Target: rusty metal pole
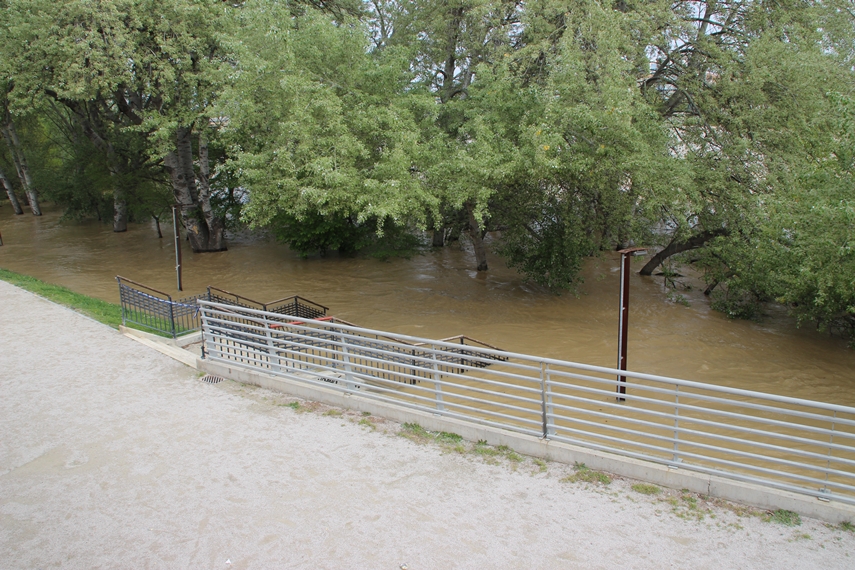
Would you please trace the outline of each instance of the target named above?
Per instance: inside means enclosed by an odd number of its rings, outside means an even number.
[[[617,369],[623,371],[627,370],[627,350],[629,306],[630,262],[632,256],[646,254],[646,248],[629,248],[618,251],[621,255],[620,276],[620,305],[618,339],[618,352]],[[626,376],[620,375],[617,380],[617,401],[626,401],[623,396],[626,392]]]
[[[173,223],[173,231],[175,243],[176,268],[177,278],[177,291],[183,291],[182,284],[182,259],[180,235],[178,223],[178,205],[172,205]]]

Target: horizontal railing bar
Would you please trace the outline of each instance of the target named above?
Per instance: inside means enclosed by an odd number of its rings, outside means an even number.
[[[483,409],[474,408],[460,404],[448,403],[442,402],[448,407],[459,409],[469,410],[473,412],[478,412],[479,415],[485,415],[493,417],[503,418],[512,422],[527,424],[540,427],[542,424],[539,412],[536,419],[532,419],[495,412],[486,413]],[[477,416],[464,416],[467,417],[479,417]]]
[[[794,426],[825,435],[832,434],[831,430],[801,423],[797,424],[760,416],[755,416],[711,408],[706,408],[690,404],[654,399],[627,393],[623,395],[625,402],[618,404],[606,402],[597,402],[600,404],[619,407],[626,410],[626,403],[641,402],[669,408],[676,408],[682,411],[697,411],[705,414],[723,416],[768,424],[774,424],[783,427],[790,427]],[[830,416],[819,416],[781,408],[771,408],[763,411],[773,411],[782,415],[791,415],[828,423],[855,425],[855,421],[850,421],[843,418],[834,418]],[[576,391],[584,391],[599,394],[608,397],[614,396],[613,392],[575,385],[558,384],[550,382],[548,386],[569,388]],[[553,390],[552,395],[556,398],[569,398],[569,395]],[[736,407],[742,406],[742,402],[727,400],[722,400],[723,403],[732,405]],[[855,437],[855,433],[852,434],[835,429],[833,433],[849,437]],[[680,391],[680,397],[695,398],[692,394],[687,395]],[[677,393],[675,391],[661,391],[673,396]],[[638,387],[627,385],[627,391]],[[629,408],[635,411],[641,411],[641,408]]]
[[[564,436],[556,435],[550,439],[599,451],[610,452],[640,460],[653,462],[676,468],[683,468],[688,470],[732,479],[747,482],[756,483],[775,488],[825,499],[832,499],[849,504],[855,504],[855,497],[844,495],[830,495],[823,491],[789,484],[772,479],[756,477],[735,472],[728,472],[695,464],[685,464],[661,457],[651,456],[629,450],[616,449],[610,446]],[[827,482],[823,481],[824,487],[836,485],[832,481]]]
[[[821,483],[825,480],[795,473],[766,468],[748,463],[739,463],[722,458],[699,454],[684,450],[676,452],[668,448],[654,448],[666,455],[670,453],[683,459],[692,458],[720,465],[727,465],[741,469],[755,471],[813,483]],[[612,436],[581,430],[571,430],[569,432],[584,434],[588,437],[620,442],[626,445],[644,448],[652,446],[640,442],[621,440]],[[755,459],[777,464],[788,464],[809,471],[818,471],[825,472],[820,468],[803,464],[794,464],[785,460],[778,460],[764,456],[756,456]],[[732,454],[751,457],[750,453],[733,450],[726,450]],[[853,479],[853,474],[846,472],[838,472],[834,474]],[[684,461],[679,465],[686,466],[695,464]],[[846,486],[843,482],[837,486]]]
[[[824,416],[802,411],[783,408],[778,408],[736,400],[723,399],[696,393],[680,391],[680,396],[688,398],[725,404],[734,407],[740,407],[790,416],[821,421],[829,421],[832,416]],[[634,401],[639,401],[664,406],[675,406],[666,400],[660,400],[639,396],[633,392],[641,390],[669,395],[673,395],[677,392],[673,389],[626,383],[625,403],[630,403]],[[729,413],[724,411],[720,411],[715,408],[696,408],[689,404],[677,404],[683,409],[695,409],[702,410],[706,413]],[[593,389],[571,384],[558,383],[553,380],[549,384],[554,387],[569,387],[576,390]],[[850,426],[855,426],[855,421],[844,418],[839,418],[838,423]],[[579,376],[582,378],[608,384],[608,380]],[[750,418],[751,416],[740,414],[740,417]],[[554,393],[560,396],[560,391]],[[610,384],[615,385],[614,380]]]
[[[664,412],[639,408],[629,408],[634,413],[643,414],[658,417],[672,422],[676,417],[684,422],[701,424],[719,428],[745,432],[753,434],[809,444],[820,444],[844,451],[853,450],[851,446],[814,440],[777,432],[773,432],[734,424],[728,424],[685,415],[677,416]],[[733,418],[759,423],[769,423],[776,422],[783,427],[790,429],[796,428],[829,437],[833,435],[837,436],[853,438],[855,434],[849,434],[845,432],[801,424],[789,424],[775,420],[752,416],[747,416],[732,414]],[[563,400],[571,400],[613,409],[615,408],[625,412],[627,408],[622,408],[623,404],[589,399],[563,394],[559,396]],[[569,411],[575,411],[581,413],[588,413],[586,409],[580,409],[557,402],[558,395],[552,392],[553,400],[553,406]],[[676,404],[672,403],[670,407],[682,410],[686,409],[683,404]],[[706,409],[691,406],[690,409],[707,412]],[[629,420],[626,415],[621,415],[620,419]],[[664,428],[671,429],[667,425],[662,423]]]
[[[824,480],[814,478],[790,472],[783,472],[754,465],[748,464],[738,463],[721,458],[712,457],[681,450],[675,453],[673,449],[665,448],[660,448],[639,442],[622,440],[612,436],[579,430],[569,429],[565,428],[563,431],[583,434],[590,438],[594,438],[617,442],[626,445],[642,448],[646,448],[660,451],[663,455],[670,454],[683,458],[688,457],[698,459],[712,463],[723,464],[741,469],[745,469],[813,483],[824,483]],[[682,467],[692,465],[693,464],[684,462],[677,464]],[[849,487],[839,482],[838,486],[843,487]],[[809,466],[798,465],[801,469]],[[731,453],[738,453],[734,450],[730,450]],[[769,458],[763,458],[765,461]],[[851,490],[855,490],[854,486]]]

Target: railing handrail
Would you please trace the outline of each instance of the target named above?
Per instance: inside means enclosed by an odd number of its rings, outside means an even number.
[[[142,284],[126,278],[117,275],[116,278],[118,283],[122,286],[122,282],[128,283],[135,286],[135,287],[139,287],[167,297],[167,300],[172,301],[172,296],[169,294],[151,287]]]
[[[855,407],[743,389],[699,382],[676,378],[599,366],[502,350],[479,347],[470,347],[486,354],[535,363],[542,363],[557,366],[562,366],[614,376],[623,376],[684,387],[693,388],[788,404],[814,407],[830,411],[855,414]],[[325,322],[324,326],[331,326],[356,333],[388,338],[394,342],[400,342],[405,345],[429,344],[450,349],[459,348],[460,344],[397,333],[393,333],[332,322]],[[248,312],[262,322],[268,317],[279,318],[277,314],[254,309],[241,307],[240,312]],[[226,310],[228,305],[209,301],[199,300],[199,305],[216,310]],[[298,317],[293,317],[293,321],[311,324],[313,319]]]
[[[218,288],[212,286],[208,286],[207,288],[209,292],[214,291],[240,299],[263,307],[265,303],[262,303],[253,299]]]
[[[329,308],[316,302],[298,295],[294,295],[266,303],[261,304],[267,306],[275,305],[283,302],[292,300],[301,301],[305,303],[313,305],[322,309],[326,312]]]

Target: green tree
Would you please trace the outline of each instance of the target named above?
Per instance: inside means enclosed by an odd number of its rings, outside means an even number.
[[[369,52],[370,34],[366,25],[354,19],[341,26],[322,13],[310,10],[294,14],[291,4],[269,1],[247,2],[239,15],[236,80],[221,101],[220,114],[228,117],[231,160],[227,167],[239,175],[240,183],[249,190],[249,201],[244,210],[244,217],[253,227],[282,223],[293,229],[299,221],[311,227],[324,218],[352,221],[360,226],[372,220],[381,230],[386,219],[400,225],[422,222],[433,201],[413,167],[414,148],[418,143],[418,130],[413,118],[411,98],[407,93],[406,60],[393,50]]]
[[[102,152],[113,181],[114,197],[114,231],[125,231],[128,212],[127,178],[147,169],[154,163],[171,173],[174,200],[181,205],[183,221],[195,251],[214,251],[224,248],[222,219],[213,214],[204,178],[204,160],[195,173],[190,138],[208,127],[207,107],[216,96],[220,66],[226,58],[217,38],[227,27],[229,7],[214,1],[173,0],[165,2],[149,0],[75,0],[58,4],[41,0],[9,0],[4,28],[3,55],[14,81],[13,96],[21,108],[44,96],[68,108],[91,143]],[[142,137],[143,143],[131,141],[134,137]]]

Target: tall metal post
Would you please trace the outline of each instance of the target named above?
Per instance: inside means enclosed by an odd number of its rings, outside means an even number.
[[[646,254],[646,248],[629,248],[618,251],[621,255],[620,276],[620,305],[618,339],[618,352],[617,369],[623,371],[627,370],[627,349],[629,305],[630,261],[632,256]],[[626,392],[626,377],[622,375],[618,377],[617,394],[618,392],[617,400],[622,401],[626,400],[623,396]]]
[[[178,222],[178,205],[172,205],[173,225],[173,231],[175,243],[176,270],[177,274],[177,291],[183,291],[182,284],[182,264],[181,243]]]

